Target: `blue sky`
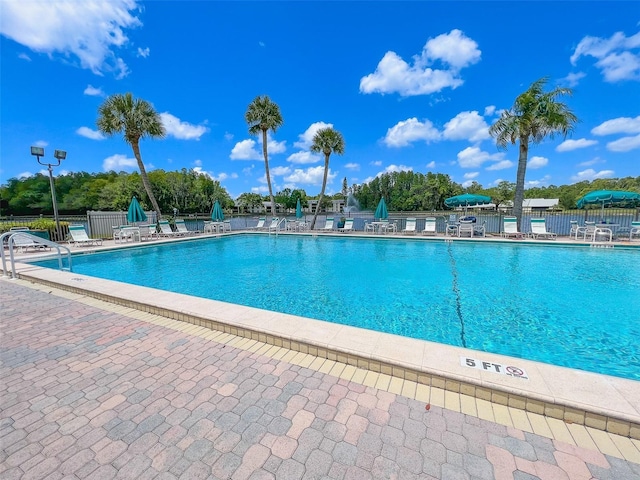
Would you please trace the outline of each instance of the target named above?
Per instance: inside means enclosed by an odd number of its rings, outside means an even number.
[[[67,158],[54,174],[76,171],[137,171],[131,148],[120,137],[102,138],[95,126],[98,107],[109,94],[129,92],[154,104],[168,132],[165,140],[142,140],[141,153],[148,170],[193,168],[220,181],[234,198],[245,192],[267,193],[259,138],[249,136],[244,117],[248,104],[258,95],[267,95],[280,106],[285,124],[269,139],[270,163],[274,191],[302,187],[310,196],[320,193],[323,159],[309,152],[310,141],[318,127],[330,125],[344,134],[345,155],[331,157],[328,193],[340,192],[343,177],[351,184],[367,182],[381,173],[399,170],[445,173],[464,186],[475,180],[487,188],[502,180],[515,181],[518,147],[499,150],[486,131],[502,110],[511,106],[516,96],[541,76],[550,76],[549,89],[558,85],[572,87],[575,95],[566,101],[581,120],[571,138],[548,140],[530,150],[526,186],[562,185],[579,181],[640,175],[640,8],[638,2],[253,2],[94,0],[2,0],[0,20],[0,116],[0,182],[42,171],[28,150],[31,145],[45,146],[46,158],[53,160],[53,149],[67,150]]]

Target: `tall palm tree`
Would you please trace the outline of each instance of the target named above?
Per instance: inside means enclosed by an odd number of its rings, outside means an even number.
[[[245,114],[245,119],[249,127],[249,134],[256,135],[262,132],[263,153],[265,164],[266,179],[268,186],[272,210],[272,214],[276,215],[276,208],[270,176],[267,147],[268,140],[267,135],[268,131],[275,132],[283,123],[283,119],[278,105],[271,101],[269,97],[265,95],[256,97],[249,106]]]
[[[325,158],[324,173],[322,186],[316,209],[311,224],[310,228],[313,229],[323,200],[328,175],[330,154],[335,153],[341,156],[344,152],[345,143],[342,134],[332,128],[322,128],[317,131],[313,138],[313,142],[310,148],[311,151],[317,153],[323,153]]]
[[[139,168],[144,187],[158,219],[161,219],[161,212],[152,190],[150,181],[141,158],[139,144],[140,139],[148,137],[153,138],[163,138],[166,132],[159,115],[150,103],[141,99],[134,99],[131,93],[115,94],[108,97],[98,109],[99,116],[96,123],[99,131],[109,137],[122,132],[126,142],[131,146]]]
[[[544,88],[548,81],[548,77],[544,77],[531,84],[528,90],[518,96],[510,110],[503,111],[499,119],[490,127],[489,132],[491,136],[495,137],[497,146],[505,149],[509,143],[515,145],[519,140],[519,155],[514,200],[513,214],[517,217],[519,227],[521,222],[525,177],[530,142],[537,144],[543,141],[546,137],[554,138],[555,134],[561,134],[564,138],[573,131],[578,118],[564,103],[557,101],[558,97],[566,95],[570,97],[573,93],[571,89],[558,87],[546,93]]]

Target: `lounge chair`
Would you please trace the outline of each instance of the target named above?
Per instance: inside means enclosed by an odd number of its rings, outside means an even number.
[[[275,232],[279,231],[279,229],[280,219],[277,217],[273,217],[271,221],[271,222],[267,228],[269,232]]]
[[[546,222],[544,218],[533,218],[530,220],[531,224],[531,234],[534,239],[539,239],[540,237],[553,240],[557,239],[557,234],[552,232],[547,231],[546,226]]]
[[[524,238],[524,234],[518,231],[517,226],[517,217],[504,217],[503,222],[503,231],[501,235],[506,238],[510,238],[513,237],[519,239]]]
[[[176,219],[175,222],[177,233],[187,236],[194,235],[196,232],[189,231],[186,226],[185,221],[182,219]]]
[[[436,225],[436,218],[434,217],[428,217],[426,218],[425,219],[425,226],[424,230],[421,231],[422,235],[426,235],[431,234],[435,235],[437,234]]]
[[[338,229],[341,232],[348,232],[353,231],[354,219],[352,218],[347,218],[346,220],[345,218],[344,226]]]
[[[415,218],[407,218],[406,221],[405,227],[402,231],[403,234],[412,233],[410,234],[415,234],[416,232],[416,227],[417,219]]]
[[[458,228],[458,237],[462,237],[468,234],[469,237],[473,238],[474,234],[474,223],[471,221],[460,221]]]
[[[260,217],[256,226],[254,227],[249,227],[252,229],[257,230],[261,230],[267,228],[265,225],[266,219],[266,217]]]
[[[332,217],[327,217],[325,223],[324,227],[319,230],[326,231],[333,231],[334,229],[334,218]]]
[[[640,237],[640,221],[634,221],[630,223],[632,224],[631,225],[629,237],[629,241],[632,241],[634,236]]]
[[[139,225],[140,239],[143,240],[151,240],[155,238],[159,238],[159,236],[156,231],[156,226],[154,225]]]
[[[18,253],[26,253],[30,247],[35,250],[52,249],[48,246],[40,243],[38,243],[35,239],[29,232],[29,228],[25,227],[14,227],[9,231],[16,232],[9,237],[13,240],[13,245]]]
[[[85,229],[83,225],[70,225],[69,228],[70,239],[70,243],[77,247],[80,246],[95,246],[102,245],[102,239],[93,239],[88,236]]]
[[[181,236],[184,235],[178,232],[174,232],[171,227],[171,226],[167,220],[160,220],[158,223],[160,229],[159,236],[164,237],[172,237]]]

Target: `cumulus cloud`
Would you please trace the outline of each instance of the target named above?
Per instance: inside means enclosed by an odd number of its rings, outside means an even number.
[[[446,88],[456,88],[464,83],[459,74],[461,69],[480,61],[481,53],[476,42],[459,30],[455,29],[449,33],[440,35],[427,41],[420,55],[413,56],[413,64],[409,64],[393,51],[388,51],[383,57],[376,68],[375,72],[360,78],[360,91],[367,94],[372,93],[397,93],[403,96],[423,95],[441,91]],[[430,67],[435,63],[440,63],[441,69]]]
[[[582,72],[578,72],[576,73],[570,73],[565,77],[558,80],[558,83],[562,84],[566,84],[569,87],[573,87],[577,86],[579,82],[582,78],[586,77],[586,74]]]
[[[623,137],[617,140],[609,142],[606,146],[608,150],[615,152],[624,152],[640,148],[640,135],[635,136]]]
[[[312,124],[307,128],[307,130],[298,136],[299,140],[294,143],[294,147],[306,150],[310,148],[313,142],[313,139],[318,130],[324,128],[333,128],[333,124],[323,122],[319,121]]]
[[[105,138],[103,134],[98,131],[96,131],[84,126],[82,126],[76,130],[76,133],[81,136],[94,140],[104,140]]]
[[[295,169],[289,176],[284,177],[284,181],[296,184],[313,185],[318,186],[322,184],[324,172],[324,166],[318,166],[316,167],[310,167],[306,169]],[[337,174],[333,173],[329,168],[327,179],[328,184],[334,180]]]
[[[47,54],[51,57],[58,56],[66,61],[70,60],[98,75],[111,72],[118,78],[122,78],[128,74],[129,70],[122,58],[118,57],[116,51],[127,46],[129,40],[125,31],[142,25],[139,19],[131,13],[140,10],[136,0],[111,0],[107,2],[100,0],[25,1],[13,0],[3,2],[3,12],[0,21],[0,33],[35,52]]]
[[[191,140],[199,140],[201,136],[208,132],[209,128],[203,125],[194,125],[187,122],[184,122],[175,116],[167,112],[160,113],[160,117],[167,134],[167,135],[172,136],[178,139]]]
[[[599,142],[595,140],[590,140],[583,138],[582,139],[574,140],[570,139],[566,140],[556,147],[556,152],[565,152],[588,147],[594,145]]]
[[[490,105],[490,106],[485,107],[484,114],[484,116],[491,116],[496,112],[496,108],[494,105]]]
[[[571,177],[571,180],[575,182],[585,181],[586,180],[591,181],[600,178],[609,178],[613,177],[615,172],[612,170],[602,170],[597,172],[593,169],[588,169],[578,172],[577,174]]]
[[[322,157],[309,151],[300,151],[292,154],[287,158],[287,161],[296,164],[307,164],[316,163],[322,160]]]
[[[502,160],[502,153],[490,154],[487,152],[483,151],[478,147],[468,147],[457,154],[457,159],[458,165],[462,168],[478,168],[484,163],[491,160],[498,161]]]
[[[615,118],[604,122],[591,130],[592,134],[600,136],[616,134],[629,134],[640,133],[640,116],[634,118],[624,117]]]
[[[130,170],[137,169],[138,166],[135,158],[130,158],[125,155],[121,154],[116,154],[103,159],[103,171],[115,171]]]
[[[388,130],[383,142],[389,147],[404,147],[415,141],[424,141],[427,143],[440,139],[440,132],[433,125],[431,121],[427,120],[420,122],[417,118],[413,117],[404,121],[399,122]]]
[[[531,169],[536,169],[541,168],[547,165],[549,160],[545,157],[538,156],[534,156],[529,159],[527,163],[527,167]]]
[[[491,171],[501,170],[513,167],[515,163],[509,160],[500,160],[491,165],[486,168],[486,170]]]
[[[379,173],[378,176],[382,173],[400,172],[405,171],[412,171],[414,167],[403,165],[399,165],[391,164],[384,169],[384,172]]]
[[[471,142],[478,142],[490,138],[488,131],[489,127],[482,116],[476,111],[466,111],[460,113],[444,125],[443,137],[448,140],[467,140]]]
[[[547,184],[551,178],[548,174],[541,179],[537,180],[530,180],[526,182],[525,183],[525,188],[529,188],[536,187]]]
[[[360,170],[360,165],[357,163],[346,163],[343,167],[349,170],[358,171]]]
[[[469,173],[465,173],[464,176],[465,179],[473,179],[478,177],[479,176],[479,172],[467,172]]]
[[[93,96],[97,96],[104,97],[105,95],[104,91],[99,87],[93,87],[93,86],[89,84],[85,89],[83,93],[85,94],[83,95]]]
[[[278,167],[274,167],[270,168],[270,171],[271,175],[276,176],[280,176],[287,175],[292,172],[291,171],[290,167],[286,166],[276,166]]]
[[[436,162],[434,161],[432,161],[426,164],[426,168],[430,169],[434,169],[436,166]]]
[[[222,182],[227,179],[230,178],[234,179],[239,177],[236,173],[229,174],[222,172],[216,175],[214,172],[206,171],[200,166],[195,166],[192,170],[198,174],[203,175],[215,181]]]
[[[628,38],[623,32],[616,32],[609,38],[586,36],[580,41],[569,60],[575,66],[580,58],[588,56],[597,59],[596,67],[600,69],[605,81],[612,83],[625,80],[640,80],[640,32]]]
[[[137,52],[137,56],[140,57],[146,58],[149,56],[150,52],[150,48],[148,47],[143,49],[143,48],[138,47]]]
[[[286,141],[278,142],[272,139],[270,134],[268,132],[267,137],[267,148],[269,154],[275,154],[282,153],[286,151]],[[258,144],[260,145],[260,149],[262,149],[262,135],[258,135]]]
[[[230,159],[235,160],[259,160],[263,158],[262,154],[256,150],[256,142],[251,139],[247,139],[236,143],[232,150],[230,155]]]

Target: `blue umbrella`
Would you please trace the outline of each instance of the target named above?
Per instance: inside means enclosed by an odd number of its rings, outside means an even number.
[[[640,193],[628,191],[604,190],[597,190],[589,193],[577,201],[577,208],[583,208],[588,204],[601,205],[601,214],[604,218],[604,209],[605,205],[618,205],[624,207],[634,207],[640,205]]]
[[[218,200],[216,200],[214,204],[212,212],[211,217],[213,221],[220,222],[224,220],[224,214]]]
[[[303,217],[304,215],[302,211],[300,199],[298,197],[296,207],[296,212],[295,214],[298,219]]]
[[[478,205],[487,204],[491,203],[491,198],[487,196],[475,194],[467,193],[455,196],[445,199],[444,205],[451,208],[454,207],[465,206],[465,214],[466,216],[467,206],[473,206]]]
[[[387,219],[388,217],[388,212],[386,204],[384,197],[383,196],[380,200],[375,212],[374,217],[380,219]]]
[[[133,223],[142,222],[147,220],[147,216],[140,205],[135,195],[132,199],[130,204],[128,208],[127,217],[128,222]]]

